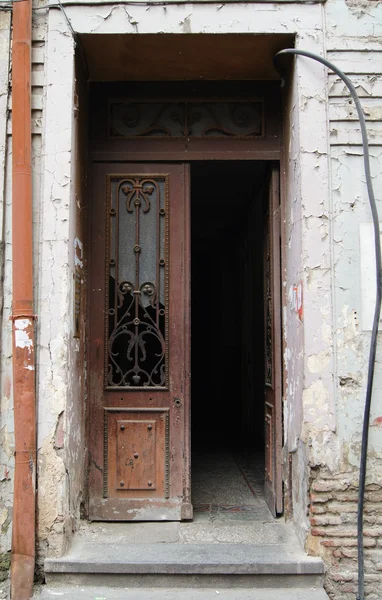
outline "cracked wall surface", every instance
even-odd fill
[[[97,6],[93,8],[76,6],[66,7],[67,14],[75,30],[81,33],[100,35],[111,33],[216,33],[291,33],[297,35],[297,45],[320,53],[323,46],[323,26],[322,11],[320,5],[300,6],[298,18],[292,5],[250,5],[236,6],[228,5],[163,6],[128,6]],[[285,288],[287,298],[289,287],[304,280],[304,268],[301,258],[304,252],[304,214],[321,219],[323,208],[315,212],[316,203],[323,205],[328,202],[327,130],[325,126],[326,108],[325,102],[326,80],[324,69],[318,66],[314,71],[303,64],[298,64],[294,74],[291,107],[291,123],[294,133],[288,167],[289,172],[286,208],[288,236],[288,251],[285,263]],[[288,324],[285,334],[288,344],[286,348],[285,358],[288,369],[288,394],[285,400],[286,410],[289,414],[285,437],[286,445],[299,453],[301,447],[300,430],[303,411],[302,402],[304,383],[304,344],[310,342],[304,338],[304,324],[287,304],[285,311],[285,317]],[[62,55],[60,45],[62,36],[68,37],[68,26],[62,14],[57,11],[50,11],[49,47],[56,63]],[[306,516],[306,489],[308,478],[308,471],[305,464],[299,488],[293,499],[294,509],[302,515],[302,539],[308,527],[308,520]],[[322,422],[330,421],[332,412],[328,401],[322,408],[320,417]],[[328,277],[328,268],[322,269],[315,258],[316,277]],[[318,285],[312,294],[324,304],[326,297]],[[315,342],[314,351],[326,353],[328,342],[324,343]],[[54,104],[54,92],[48,85],[47,92],[48,106],[50,94],[53,99],[52,115],[57,108]],[[328,308],[326,338],[330,337],[331,327],[330,318],[331,312]],[[312,123],[308,106],[320,116]],[[322,379],[323,373],[313,373],[311,380]],[[63,409],[61,405],[54,415],[56,420]],[[311,168],[315,169],[313,186]],[[326,372],[330,372],[330,365],[326,364]],[[69,161],[65,170],[70,171]],[[46,180],[51,177],[47,171]]]
[[[283,237],[285,249],[282,268],[284,359],[284,432],[287,514],[293,516],[301,540],[310,552],[322,556],[328,565],[327,589],[335,599],[348,598],[355,590],[354,516],[370,329],[370,299],[373,295],[367,267],[373,259],[367,227],[371,220],[363,170],[361,140],[354,106],[342,81],[319,64],[298,57],[286,81],[284,121],[285,157],[283,167]],[[35,13],[33,32],[33,108],[34,240],[36,309],[39,317],[37,325],[38,456],[39,497],[38,528],[41,555],[63,553],[77,522],[84,491],[85,432],[84,428],[85,380],[83,332],[75,338],[73,315],[73,277],[80,263],[86,267],[86,257],[80,254],[84,244],[84,210],[83,133],[76,115],[83,110],[86,94],[77,87],[84,76],[75,65],[74,43],[62,12],[54,9]],[[65,8],[75,32],[90,34],[201,33],[294,33],[297,47],[326,56],[352,77],[364,106],[371,146],[371,169],[379,206],[382,199],[382,42],[382,3],[363,0],[329,0],[324,4],[195,4],[162,6],[97,4]],[[3,543],[8,550],[11,513],[13,433],[10,361],[10,185],[8,172],[6,201],[1,205],[5,236],[4,306],[2,328],[2,351],[1,472],[3,492],[0,517],[6,531]],[[382,403],[381,347],[377,356],[370,434],[367,492],[370,530],[366,544],[371,578],[366,580],[371,599],[381,593],[374,577],[380,570],[380,544],[376,533],[382,517],[380,490],[382,483],[381,449]],[[9,24],[4,16],[0,29],[6,44],[0,43],[0,86],[8,79]],[[4,172],[5,148],[0,120],[0,178]],[[0,113],[6,115],[7,97],[0,93]],[[8,136],[8,162],[12,153]]]
[[[9,335],[10,329],[8,318],[10,308],[8,271],[10,244],[9,201],[5,196],[7,172],[9,165],[9,149],[7,143],[7,121],[10,69],[10,51],[11,17],[10,12],[0,12],[0,553],[7,552],[10,548],[10,541],[12,514],[13,471],[14,466],[13,457],[13,436],[11,380],[10,349],[11,345]]]
[[[373,263],[373,244],[367,224],[371,222],[364,172],[360,130],[353,101],[344,85],[336,75],[328,74],[330,160],[331,226],[333,322],[335,365],[333,380],[334,433],[317,432],[312,441],[310,499],[309,509],[311,526],[307,540],[307,549],[323,557],[330,569],[326,587],[333,598],[351,598],[357,590],[356,542],[356,515],[361,437],[371,325],[368,315],[373,313],[374,304],[372,276],[366,280],[361,266]],[[381,54],[382,4],[361,1],[341,2],[329,0],[326,5],[326,41],[327,57],[349,75],[362,101],[370,141],[371,171],[380,216],[382,195],[381,78],[382,69]],[[381,491],[382,470],[380,425],[382,412],[381,387],[382,383],[380,339],[378,348],[372,406],[368,457],[365,517],[365,542],[366,592],[371,599],[381,597],[380,557]]]
[[[72,155],[80,163],[82,159],[77,148],[77,130],[73,121],[74,70],[73,62],[74,50],[72,39],[64,34],[60,50],[67,59],[68,72],[56,70],[54,55],[49,55],[46,36],[48,26],[47,15],[42,11],[33,14],[32,33],[32,142],[34,290],[35,308],[38,318],[36,325],[36,389],[38,409],[38,540],[40,556],[62,553],[79,514],[84,482],[84,394],[85,376],[83,366],[84,344],[84,327],[81,321],[79,337],[73,338],[73,277],[79,241],[83,238],[82,181],[84,176],[81,170],[72,166]],[[8,19],[8,32],[3,26],[6,20],[0,20],[0,79],[1,83],[0,110],[4,118],[0,119],[0,136],[7,133],[6,144],[0,141],[0,161],[4,163],[6,151],[6,166],[2,166],[0,183],[6,175],[5,202],[1,194],[1,241],[4,245],[4,269],[0,278],[5,290],[2,294],[1,367],[0,461],[1,469],[0,521],[1,525],[1,551],[9,551],[11,542],[14,437],[11,358],[12,353],[10,316],[11,312],[11,163],[12,149],[11,98],[7,99],[9,48],[4,54],[6,35],[10,35]],[[51,105],[46,107],[46,88],[52,86],[55,92]],[[84,279],[82,270],[80,283],[84,286]],[[77,203],[70,202],[72,196],[77,198]],[[84,305],[80,314],[83,320]],[[68,102],[65,108],[64,97]]]
[[[11,194],[12,132],[11,116],[12,105],[10,89],[10,13],[0,12],[0,72],[1,88],[3,92],[0,96],[1,117],[0,122],[0,164],[1,199],[0,206],[0,225],[1,239],[4,244],[4,261],[0,279],[2,290],[0,302],[1,334],[0,382],[1,388],[0,432],[0,516],[1,525],[0,546],[3,552],[10,550],[11,544],[12,504],[14,463],[13,459],[14,447],[13,400],[12,391],[12,359],[11,325],[9,318],[11,314],[11,258],[12,244],[11,221]],[[44,83],[44,52],[46,21],[45,16],[38,14],[33,17],[32,38],[32,176],[33,198],[33,254],[34,268],[38,270],[40,250],[39,236],[40,208],[40,190],[43,146],[41,132]],[[38,295],[39,280],[35,276],[34,285],[35,299]],[[5,23],[8,18],[8,29],[1,28]]]
[[[79,103],[80,94],[77,86],[73,39],[63,31],[60,12],[54,11],[49,14],[49,36],[46,59],[46,86],[48,90],[44,119],[44,183],[41,199],[41,257],[39,277],[40,289],[38,300],[38,313],[44,316],[44,326],[40,331],[39,343],[40,363],[38,392],[40,397],[38,424],[38,531],[40,556],[63,554],[79,519],[84,483],[85,438],[84,427],[85,400],[84,331],[83,321],[85,312],[84,301],[84,169],[86,165],[82,152],[84,134],[80,132],[80,110],[86,114],[86,106]],[[74,311],[76,274],[82,298],[79,326],[75,326]]]

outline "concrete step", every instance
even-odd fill
[[[88,586],[84,587],[77,586],[54,588],[44,586],[42,590],[37,591],[34,597],[35,600],[55,600],[59,598],[63,600],[292,600],[329,600],[323,588],[278,588],[248,589],[238,588],[234,589],[210,588],[189,588],[185,589],[173,588],[154,589],[150,588],[112,588]]]
[[[45,559],[45,574],[47,583],[55,585],[64,584],[125,586],[130,587],[161,587],[231,588],[238,587],[246,588],[297,587],[322,587],[324,567],[320,558],[306,556],[298,546],[287,544],[283,545],[275,544],[185,544],[173,543],[157,544],[105,543],[101,546],[97,543],[77,540],[65,557]]]

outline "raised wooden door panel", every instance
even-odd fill
[[[169,409],[135,409],[105,408],[105,423],[106,427],[105,440],[107,447],[105,458],[107,465],[104,475],[104,494],[109,498],[146,498],[149,493],[149,498],[169,498],[169,472],[166,466],[169,462]]]
[[[269,507],[274,516],[283,512],[282,472],[282,373],[281,338],[282,334],[281,317],[281,298],[280,199],[279,168],[275,164],[270,171],[268,189],[268,196],[265,200],[264,241],[264,321],[265,343],[265,407],[264,411],[265,425],[265,497]]]
[[[94,520],[174,520],[191,517],[189,474],[189,224],[188,170],[184,164],[170,164],[101,163],[93,166],[93,191],[91,201],[90,261],[89,408],[89,517]]]

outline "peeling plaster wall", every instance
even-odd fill
[[[40,560],[46,555],[63,554],[79,519],[84,482],[85,437],[84,430],[85,393],[84,344],[84,198],[84,183],[83,132],[80,136],[79,113],[79,91],[76,86],[76,70],[73,38],[68,36],[61,12],[50,11],[48,21],[49,34],[46,57],[46,84],[47,92],[44,119],[44,183],[41,200],[41,259],[39,276],[40,288],[38,307],[40,318],[39,357],[38,476],[38,529]],[[76,274],[82,300],[79,328],[76,332],[74,315]]]
[[[285,109],[283,134],[285,146],[283,188],[283,217],[284,227],[283,232],[284,262],[282,266],[283,308],[284,386],[284,399],[283,403],[284,423],[285,473],[289,471],[286,481],[285,506],[287,517],[293,516],[302,526],[299,532],[302,539],[307,528],[304,498],[306,498],[308,473],[306,460],[300,461],[301,449],[299,440],[303,408],[302,403],[304,380],[304,325],[302,315],[298,314],[297,296],[298,288],[302,289],[303,274],[302,255],[301,177],[299,127],[299,104],[298,81],[296,70],[291,68],[287,78],[284,102]],[[298,482],[293,473],[300,473]]]
[[[11,325],[9,318],[11,314],[12,286],[11,255],[12,251],[11,210],[12,141],[12,103],[11,94],[7,92],[10,87],[10,33],[11,13],[0,12],[0,22],[5,28],[0,27],[0,79],[3,92],[0,96],[0,190],[1,197],[0,208],[0,225],[1,239],[4,243],[4,268],[1,267],[1,279],[3,283],[0,300],[1,336],[0,382],[1,386],[0,429],[0,551],[9,551],[11,546],[12,503],[14,466],[14,433],[12,383],[12,348]],[[40,212],[40,189],[43,147],[41,133],[44,83],[44,64],[45,16],[38,14],[33,16],[32,37],[32,176],[33,198],[33,226],[34,230],[33,247],[34,268],[38,271],[40,252],[39,234]],[[35,299],[38,295],[39,281],[37,276],[34,282]],[[8,18],[8,26],[4,26]]]
[[[330,149],[331,240],[334,319],[333,323],[335,368],[333,372],[333,404],[335,411],[335,432],[315,432],[310,455],[311,470],[310,534],[307,539],[307,549],[323,557],[329,567],[327,590],[332,597],[344,599],[355,596],[357,583],[356,560],[356,515],[360,452],[372,312],[374,308],[373,279],[373,245],[371,232],[367,225],[371,220],[364,174],[360,130],[354,105],[343,83],[333,74],[328,75]],[[330,0],[326,3],[326,39],[327,57],[349,75],[355,85],[364,108],[371,147],[371,169],[380,218],[382,209],[382,54],[382,4],[353,0],[346,2]],[[365,544],[366,592],[370,598],[380,598],[382,592],[380,555],[381,551],[380,537],[382,486],[382,396],[381,343],[379,339],[374,383],[369,444],[365,517]],[[326,356],[314,356],[313,362],[321,364]]]
[[[0,425],[0,441],[1,473],[0,488],[1,492],[0,505],[1,534],[0,538],[1,550],[6,551],[10,550],[11,542],[12,507],[13,487],[14,459],[14,437],[12,383],[12,367],[11,363],[12,349],[11,325],[9,318],[11,311],[11,209],[10,200],[7,195],[4,210],[4,229],[5,235],[4,270],[1,343],[1,402]],[[8,143],[6,162],[6,188],[9,189],[11,177],[11,150]]]
[[[289,469],[288,512],[293,515],[300,537],[310,551],[323,556],[330,568],[328,589],[336,599],[352,592],[355,577],[343,574],[354,572],[354,556],[344,554],[346,545],[331,545],[333,524],[354,542],[354,520],[339,522],[335,504],[343,501],[351,514],[356,491],[367,360],[370,330],[363,316],[370,295],[362,281],[360,223],[370,223],[362,161],[359,129],[352,104],[341,81],[318,64],[299,57],[288,80],[284,114],[285,156],[283,171],[285,257],[283,266],[285,371],[284,417],[285,470]],[[33,51],[34,210],[37,313],[39,433],[39,502],[38,527],[41,555],[62,553],[76,523],[83,494],[85,442],[84,427],[84,322],[78,338],[74,338],[73,311],[77,240],[84,241],[84,159],[82,126],[72,111],[78,95],[86,104],[86,91],[77,89],[74,44],[64,16],[56,9],[34,14]],[[161,6],[131,5],[69,6],[65,9],[75,31],[97,35],[109,33],[295,33],[297,47],[327,56],[352,77],[364,102],[372,148],[372,173],[379,205],[382,199],[381,149],[382,143],[382,3],[365,0],[329,0],[324,4],[196,4]],[[2,443],[1,466],[7,469],[0,520],[10,521],[13,439],[10,357],[10,188],[8,176],[4,227],[6,243],[1,371],[2,399],[1,426]],[[382,485],[381,449],[382,398],[381,347],[378,353],[372,413],[368,475],[368,492],[374,511],[378,511],[378,486]],[[0,83],[7,80],[7,53],[0,55]],[[0,25],[1,51],[10,42],[6,24],[2,30]],[[2,136],[0,123],[0,173],[4,172]],[[0,95],[0,115],[6,109]],[[7,549],[10,534],[3,537]],[[365,255],[366,264],[373,258]]]
[[[334,428],[333,383],[332,314],[329,219],[330,206],[328,164],[328,139],[326,98],[327,80],[323,66],[297,62],[289,96],[290,135],[287,160],[284,166],[287,172],[286,182],[285,237],[287,249],[284,286],[286,303],[285,312],[287,345],[284,356],[287,376],[285,445],[292,451],[296,480],[293,486],[293,508],[301,539],[305,540],[309,525],[307,514],[309,475],[309,445],[315,443],[315,432],[330,432]],[[320,53],[324,53],[324,17],[321,5],[298,5],[298,17],[295,6],[286,4],[209,5],[203,4],[147,7],[143,4],[129,6],[67,7],[68,16],[76,32],[98,35],[110,33],[255,33],[291,33],[296,35],[296,46]],[[304,326],[294,305],[294,288],[299,287],[304,291]],[[311,372],[306,371],[307,357],[316,355],[323,358],[310,359]],[[63,29],[67,28],[66,22],[62,20]]]
[[[7,12],[0,12],[0,553],[8,551],[10,547],[10,540],[12,513],[12,495],[13,487],[12,478],[14,465],[13,460],[13,428],[11,408],[10,347],[10,342],[7,338],[7,333],[10,329],[8,320],[9,310],[9,281],[7,276],[10,246],[9,208],[5,195],[7,171],[9,166],[8,157],[7,137],[6,133],[9,91],[11,14]]]
[[[38,342],[39,462],[38,530],[41,555],[63,553],[78,512],[78,505],[81,494],[83,431],[80,423],[75,426],[83,405],[82,393],[73,391],[81,370],[76,371],[78,344],[73,339],[72,305],[73,301],[73,243],[77,233],[74,184],[76,175],[73,162],[75,133],[73,117],[74,67],[73,42],[64,16],[57,10],[51,10],[45,27],[39,27],[34,47],[34,56],[39,65],[34,84],[44,91],[35,101],[34,126],[36,135],[42,131],[42,162],[43,184],[36,237],[38,241]],[[288,342],[285,359],[288,375],[288,392],[285,403],[288,420],[284,442],[305,466],[300,471],[300,485],[294,492],[294,511],[303,517],[301,521],[303,533],[307,528],[305,515],[308,474],[305,448],[300,439],[300,421],[303,417],[303,385],[304,344],[310,342],[304,338],[304,328],[294,309],[290,290],[305,279],[301,257],[309,251],[304,236],[305,218],[321,218],[311,209],[317,199],[326,198],[325,187],[327,183],[325,144],[326,137],[324,96],[326,82],[322,67],[312,69],[298,63],[294,76],[291,97],[291,135],[289,161],[285,168],[289,173],[286,195],[286,208],[288,251],[285,265],[286,335]],[[167,7],[119,6],[65,7],[74,31],[99,35],[106,33],[291,33],[296,35],[296,45],[321,53],[324,46],[323,17],[321,5],[298,4],[298,17],[295,6],[288,4],[215,5],[192,4]],[[316,197],[312,196],[311,168],[315,169]],[[319,111],[320,119],[310,120],[311,110]],[[311,202],[304,205],[304,193]],[[77,478],[72,474],[79,465]],[[319,146],[312,140],[320,139]]]
[[[331,190],[333,206],[333,261],[337,370],[335,384],[337,395],[337,430],[342,442],[341,460],[347,465],[357,468],[359,463],[360,440],[370,337],[370,322],[362,321],[363,305],[368,299],[362,281],[360,247],[360,224],[371,222],[363,165],[361,137],[354,104],[342,83],[333,75],[329,75],[329,105],[331,160]],[[328,58],[350,75],[360,97],[364,109],[371,146],[371,169],[379,213],[382,219],[382,60],[382,5],[359,2],[338,3],[330,0],[327,6],[328,47]],[[382,401],[381,397],[382,375],[380,364],[381,347],[377,357],[371,420],[369,477],[377,477],[380,484],[382,476],[381,441],[381,430],[378,419],[382,414]],[[372,255],[363,258],[372,260]]]
[[[1,530],[0,545],[1,551],[9,551],[11,544],[12,503],[14,464],[13,456],[14,448],[13,400],[12,391],[12,345],[10,316],[11,312],[12,275],[11,268],[12,237],[11,228],[11,198],[12,188],[11,184],[12,164],[12,126],[11,122],[12,108],[10,89],[10,33],[11,13],[0,12],[0,22],[5,28],[0,27],[0,77],[2,93],[0,97],[0,170],[0,225],[1,239],[4,244],[4,269],[2,266],[0,279],[3,283],[0,296],[1,340],[0,378],[1,388],[0,429],[0,517]],[[33,217],[34,237],[33,242],[34,266],[38,270],[40,251],[39,237],[41,169],[43,148],[41,134],[44,80],[44,62],[45,16],[38,14],[33,16],[32,39],[32,175],[33,197]],[[38,296],[38,277],[34,282],[34,295]]]
[[[71,379],[69,385],[71,391],[70,402],[67,403],[65,432],[60,443],[59,432],[56,428],[56,447],[65,449],[65,461],[69,487],[68,508],[69,506],[68,536],[76,529],[79,521],[81,505],[84,499],[86,443],[85,421],[86,405],[85,323],[86,309],[86,233],[85,226],[87,182],[87,135],[88,131],[87,110],[88,99],[86,78],[80,58],[76,55],[73,107],[74,105],[74,117],[72,141],[72,178],[70,228],[70,269],[72,276],[72,286],[69,316],[72,322],[70,350],[70,366],[69,371]],[[74,309],[77,301],[77,311]]]

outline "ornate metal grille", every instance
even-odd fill
[[[166,175],[137,175],[128,176],[118,175],[109,176],[107,217],[106,268],[106,322],[105,387],[128,387],[141,388],[164,387],[168,385],[168,211],[168,179]]]
[[[190,103],[182,102],[178,103],[164,102],[160,103],[114,102],[110,103],[109,126],[109,136],[114,137],[202,137],[217,138],[228,137],[259,137],[264,134],[262,101],[255,102],[210,102]]]

